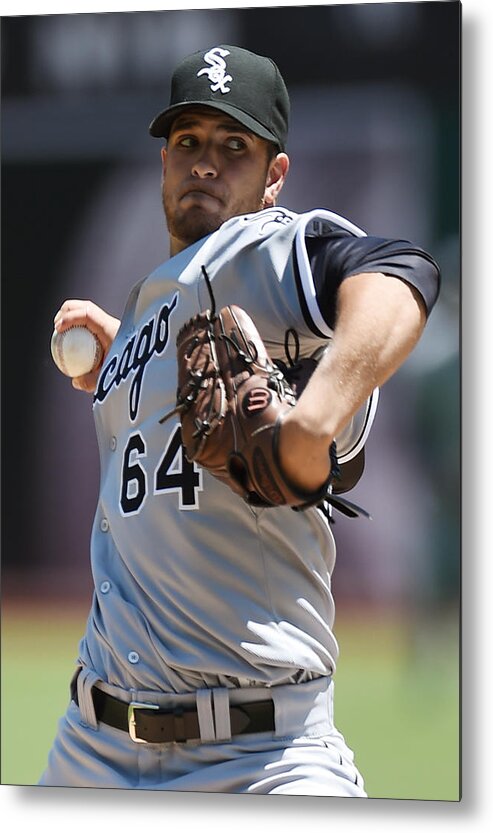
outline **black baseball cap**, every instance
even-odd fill
[[[191,105],[208,106],[228,114],[260,137],[275,143],[282,152],[285,148],[288,131],[290,104],[287,89],[278,67],[272,59],[258,55],[240,47],[227,45],[221,45],[194,53],[183,60],[174,71],[171,82],[171,94],[168,108],[157,115],[150,124],[149,131],[152,136],[168,138],[172,122],[183,109]]]

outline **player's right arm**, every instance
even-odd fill
[[[332,441],[345,429],[349,421],[374,391],[380,388],[398,369],[418,342],[438,295],[441,271],[433,258],[417,246],[404,240],[389,240],[373,237],[354,237],[344,232],[334,232],[324,238],[314,238],[306,242],[319,310],[325,324],[332,329],[331,347],[324,354],[292,411],[284,418],[279,440],[279,451],[282,468],[294,484],[308,492],[316,490],[327,476],[330,465],[328,452]]]
[[[422,297],[416,288],[400,280],[393,280],[383,273],[363,273],[345,279],[339,288],[337,317],[331,348],[325,352],[294,408],[284,418],[279,440],[279,453],[282,469],[294,485],[308,492],[315,491],[329,474],[329,449],[332,442],[375,389],[380,388],[401,366],[421,337],[426,321],[426,307]]]
[[[71,299],[64,302],[56,314],[54,320],[55,330],[60,333],[74,326],[85,326],[97,336],[103,348],[103,354],[100,364],[91,373],[72,379],[73,388],[91,393],[95,390],[100,369],[106,357],[120,326],[120,320],[114,317],[92,302],[87,300]]]

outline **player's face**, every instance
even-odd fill
[[[170,250],[173,255],[215,230],[229,218],[245,213],[255,212],[273,203],[282,186],[288,167],[288,160],[285,154],[272,155],[269,144],[226,115],[211,109],[190,108],[178,116],[173,123],[167,147],[162,150],[163,164],[162,197],[170,238]]]

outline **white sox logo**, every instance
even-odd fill
[[[204,56],[205,62],[209,64],[209,67],[205,67],[197,72],[197,77],[206,73],[211,83],[210,88],[213,93],[219,90],[224,94],[230,91],[230,87],[226,86],[227,82],[232,81],[232,76],[226,74],[226,63],[223,58],[231,53],[227,50],[225,50],[220,47],[215,47],[207,52]]]
[[[266,229],[271,225],[276,227],[282,225],[288,225],[293,222],[295,215],[285,209],[274,207],[275,208],[265,209],[263,211],[245,215],[240,218],[240,222],[245,225],[259,224],[259,235],[263,235]]]
[[[246,416],[254,416],[259,412],[263,411],[268,407],[272,400],[272,396],[270,391],[264,388],[255,388],[247,393],[243,401],[243,409]]]
[[[133,377],[129,392],[129,414],[132,421],[136,419],[139,406],[142,381],[146,367],[153,356],[162,354],[168,345],[169,337],[169,319],[178,302],[178,293],[176,293],[169,304],[164,304],[156,315],[141,327],[140,331],[128,340],[121,354],[114,355],[108,363],[104,366],[99,378],[97,389],[94,396],[94,403],[102,402],[110,392],[113,387],[117,387],[132,373]]]

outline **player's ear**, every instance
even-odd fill
[[[166,169],[167,151],[164,145],[161,149],[162,169],[162,175],[164,178],[165,172],[166,174]]]
[[[289,170],[289,159],[286,153],[278,153],[272,160],[269,166],[264,195],[264,207],[275,206],[278,196],[283,186]]]

